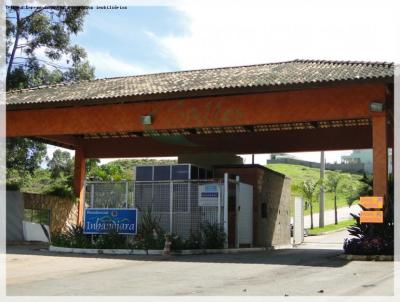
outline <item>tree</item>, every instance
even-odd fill
[[[83,29],[83,21],[88,12],[88,8],[80,7],[49,7],[31,8],[12,6],[7,8],[6,15],[6,49],[7,71],[7,90],[15,88],[23,88],[46,84],[51,84],[63,81],[94,79],[94,68],[90,66],[86,59],[87,55],[84,49],[76,45],[71,45],[71,36],[75,35]]]
[[[28,139],[22,138],[13,138],[6,140],[6,168],[7,184],[14,187],[12,188],[18,190],[21,185],[26,174],[33,174],[36,169],[40,167],[40,165],[44,158],[46,154],[46,147],[44,144],[33,141]]]
[[[70,38],[82,30],[84,18],[88,12],[88,8],[78,7],[50,7],[30,8],[14,6],[6,8],[6,51],[7,73],[6,80],[7,90],[18,88],[26,88],[46,84],[55,84],[63,81],[82,80],[89,80],[94,78],[94,68],[90,66],[87,60],[85,50],[76,45],[71,45]],[[11,180],[33,172],[41,163],[46,153],[46,145],[27,138],[7,138],[6,148],[7,166],[7,183],[10,184]],[[58,63],[64,60],[63,64]]]
[[[60,177],[61,175],[62,174],[66,176],[70,176],[72,177],[74,165],[74,162],[69,152],[65,151],[61,151],[60,149],[56,149],[53,154],[52,160],[51,158],[48,163],[48,167],[51,173],[51,176],[54,178]]]
[[[359,190],[359,196],[373,196],[373,176],[369,175],[368,175],[365,173],[364,172],[362,179],[360,179],[360,181],[362,184],[361,188]]]
[[[320,181],[316,181],[316,182],[309,179],[308,179],[304,181],[298,186],[300,193],[305,200],[305,204],[310,207],[310,209],[311,229],[315,228],[314,227],[313,220],[313,203],[315,198],[315,194],[318,187],[320,183]]]
[[[359,200],[360,196],[372,196],[373,194],[373,180],[372,176],[367,176],[365,173],[358,183],[350,182],[343,182],[341,190],[343,192],[347,195],[347,200],[346,200],[349,207],[351,207],[354,202],[358,200]]]
[[[8,153],[6,160],[6,164],[7,168],[12,168],[16,169],[20,171],[25,171],[31,173],[40,166],[40,162],[41,163],[46,154],[46,150],[43,144],[37,143],[33,141],[25,139],[19,138],[11,140],[7,140],[6,144]]]
[[[85,163],[86,169],[86,175],[90,177],[91,173],[97,168],[100,162],[100,160],[98,159],[87,159]]]
[[[336,172],[330,172],[327,176],[326,184],[327,186],[328,192],[330,192],[334,193],[334,212],[335,224],[338,224],[337,205],[337,196],[338,194],[341,190],[341,184],[347,179],[349,179],[349,175]]]

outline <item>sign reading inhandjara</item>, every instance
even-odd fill
[[[121,234],[129,235],[133,235],[137,234],[137,209],[133,208],[125,209],[118,209],[96,208],[85,208],[84,223],[84,234],[100,234],[107,233],[111,231],[115,231]]]
[[[383,207],[383,197],[373,196],[369,196],[365,197],[360,197],[360,201],[359,204],[366,208],[371,209],[382,209]]]

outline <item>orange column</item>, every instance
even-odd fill
[[[387,119],[385,114],[380,114],[372,117],[372,122],[373,154],[373,191],[375,196],[386,196],[387,192],[388,172],[388,157],[387,124]]]
[[[82,225],[85,205],[85,189],[84,185],[86,168],[85,165],[85,157],[82,148],[77,148],[75,152],[75,159],[74,182],[74,188],[75,196],[80,199],[79,200],[78,213],[78,217],[77,221],[78,225]]]

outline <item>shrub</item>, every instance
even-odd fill
[[[53,195],[51,196],[65,197],[74,198],[73,190],[72,187],[71,183],[72,181],[70,177],[66,177],[61,174],[59,178],[53,179],[49,186],[44,190],[44,194]]]
[[[201,232],[191,232],[189,238],[185,241],[185,245],[187,249],[199,249],[203,248],[204,244],[204,243]]]
[[[362,238],[364,239],[356,238],[352,238],[350,239],[346,239],[343,246],[345,254],[364,255],[393,255],[393,242],[386,240],[382,238]]]
[[[111,230],[109,233],[98,235],[95,241],[95,245],[94,246],[99,249],[123,249],[128,248],[127,239],[128,238],[124,235],[118,234],[116,230]]]
[[[88,248],[92,247],[91,238],[91,236],[83,233],[83,228],[80,226],[70,226],[66,232],[54,236],[52,240],[52,244],[58,246],[64,247],[83,248]]]
[[[226,235],[223,230],[222,226],[216,224],[212,224],[208,223],[201,226],[200,232],[191,232],[189,238],[185,240],[176,235],[171,236],[172,241],[171,248],[173,250],[196,249],[218,249],[223,248],[225,243]]]
[[[128,245],[130,249],[142,249],[146,250],[153,249],[157,249],[159,250],[164,248],[165,241],[164,236],[165,235],[156,235],[158,236],[147,235],[146,237],[142,237],[138,236],[136,237],[134,242]]]
[[[348,228],[349,234],[356,238],[346,239],[343,246],[344,251],[346,254],[383,255],[394,255],[394,220],[393,213],[394,215],[393,200],[393,182],[392,178],[389,182],[389,193],[384,203],[384,216],[383,223],[373,224],[375,223],[360,223],[360,218],[358,215],[350,214],[355,218],[356,222],[355,224]],[[363,210],[367,210],[364,207]]]
[[[184,240],[180,237],[176,235],[172,235],[171,238],[171,250],[183,250],[188,248],[186,244],[186,241]]]
[[[9,191],[19,191],[21,187],[21,183],[17,182],[9,182],[11,183],[6,183],[6,190]]]
[[[148,250],[149,249],[163,249],[165,243],[164,236],[165,232],[163,230],[160,225],[160,221],[161,217],[159,216],[154,216],[152,212],[151,208],[146,208],[148,209],[141,210],[140,221],[138,228],[138,235],[136,236],[134,244],[133,243],[134,248],[139,249],[139,248]]]
[[[226,234],[225,234],[222,226],[218,224],[212,224],[208,223],[201,226],[201,228],[202,235],[204,242],[204,247],[208,249],[219,249],[224,247],[225,240],[226,238]]]

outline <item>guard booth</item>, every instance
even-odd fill
[[[173,165],[137,166],[135,170],[136,181],[108,182],[86,181],[86,200],[90,200],[89,207],[113,208],[125,208],[133,207],[138,209],[138,218],[140,224],[141,214],[146,211],[158,219],[161,227],[165,232],[180,236],[183,239],[188,239],[192,233],[200,232],[202,226],[206,224],[219,225],[227,235],[226,247],[248,247],[253,246],[253,224],[252,220],[253,198],[253,191],[252,186],[241,182],[238,176],[225,174],[222,178],[215,178],[213,170],[207,169],[190,164],[177,164]]]

